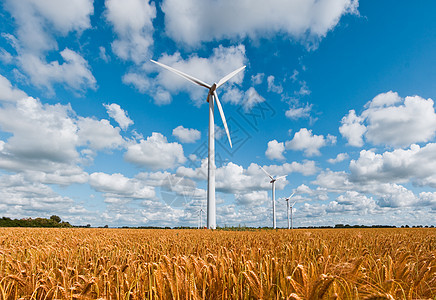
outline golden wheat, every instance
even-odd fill
[[[0,299],[226,299],[436,299],[436,228],[387,229],[279,230],[265,230],[241,232],[198,230],[144,230],[122,229],[50,229],[0,228]]]

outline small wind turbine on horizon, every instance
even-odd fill
[[[293,206],[295,205],[296,201],[291,205],[289,204],[289,200],[293,197],[294,193],[292,193],[289,197],[285,199],[287,203],[287,213],[288,229],[293,229],[293,219],[292,214]],[[291,219],[289,215],[289,210],[291,209]]]
[[[207,102],[209,103],[209,124],[208,147],[208,174],[207,197],[207,229],[216,229],[216,212],[215,189],[215,138],[214,115],[214,103],[216,102],[228,139],[231,148],[232,144],[228,128],[223,110],[217,94],[216,90],[226,82],[245,68],[247,66],[243,66],[225,76],[218,81],[218,83],[214,83],[210,85],[192,76],[153,60],[150,61],[182,77],[191,82],[208,89],[209,91],[207,98]]]
[[[260,167],[267,176],[271,179],[270,183],[272,184],[272,202],[273,220],[273,229],[276,229],[276,221],[275,204],[275,182],[280,179],[285,178],[286,178],[287,175],[282,176],[278,177],[274,177],[265,170],[260,165]]]
[[[199,226],[198,229],[202,229],[202,215],[204,211],[203,209],[203,205],[202,204],[199,210],[197,210],[197,211],[199,219],[198,226]]]

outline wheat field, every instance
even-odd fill
[[[436,299],[436,229],[429,228],[391,229],[341,229],[232,231],[186,230],[102,229],[54,229],[0,228],[0,299],[338,299]]]

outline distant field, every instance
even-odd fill
[[[54,229],[0,228],[0,299],[227,299],[436,299],[436,229],[415,228],[411,229],[338,229],[258,231],[234,232],[226,231],[190,230],[81,229]]]

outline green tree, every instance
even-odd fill
[[[56,222],[56,223],[60,223],[61,222],[61,218],[60,217],[56,215],[53,215],[49,218],[52,220]]]

